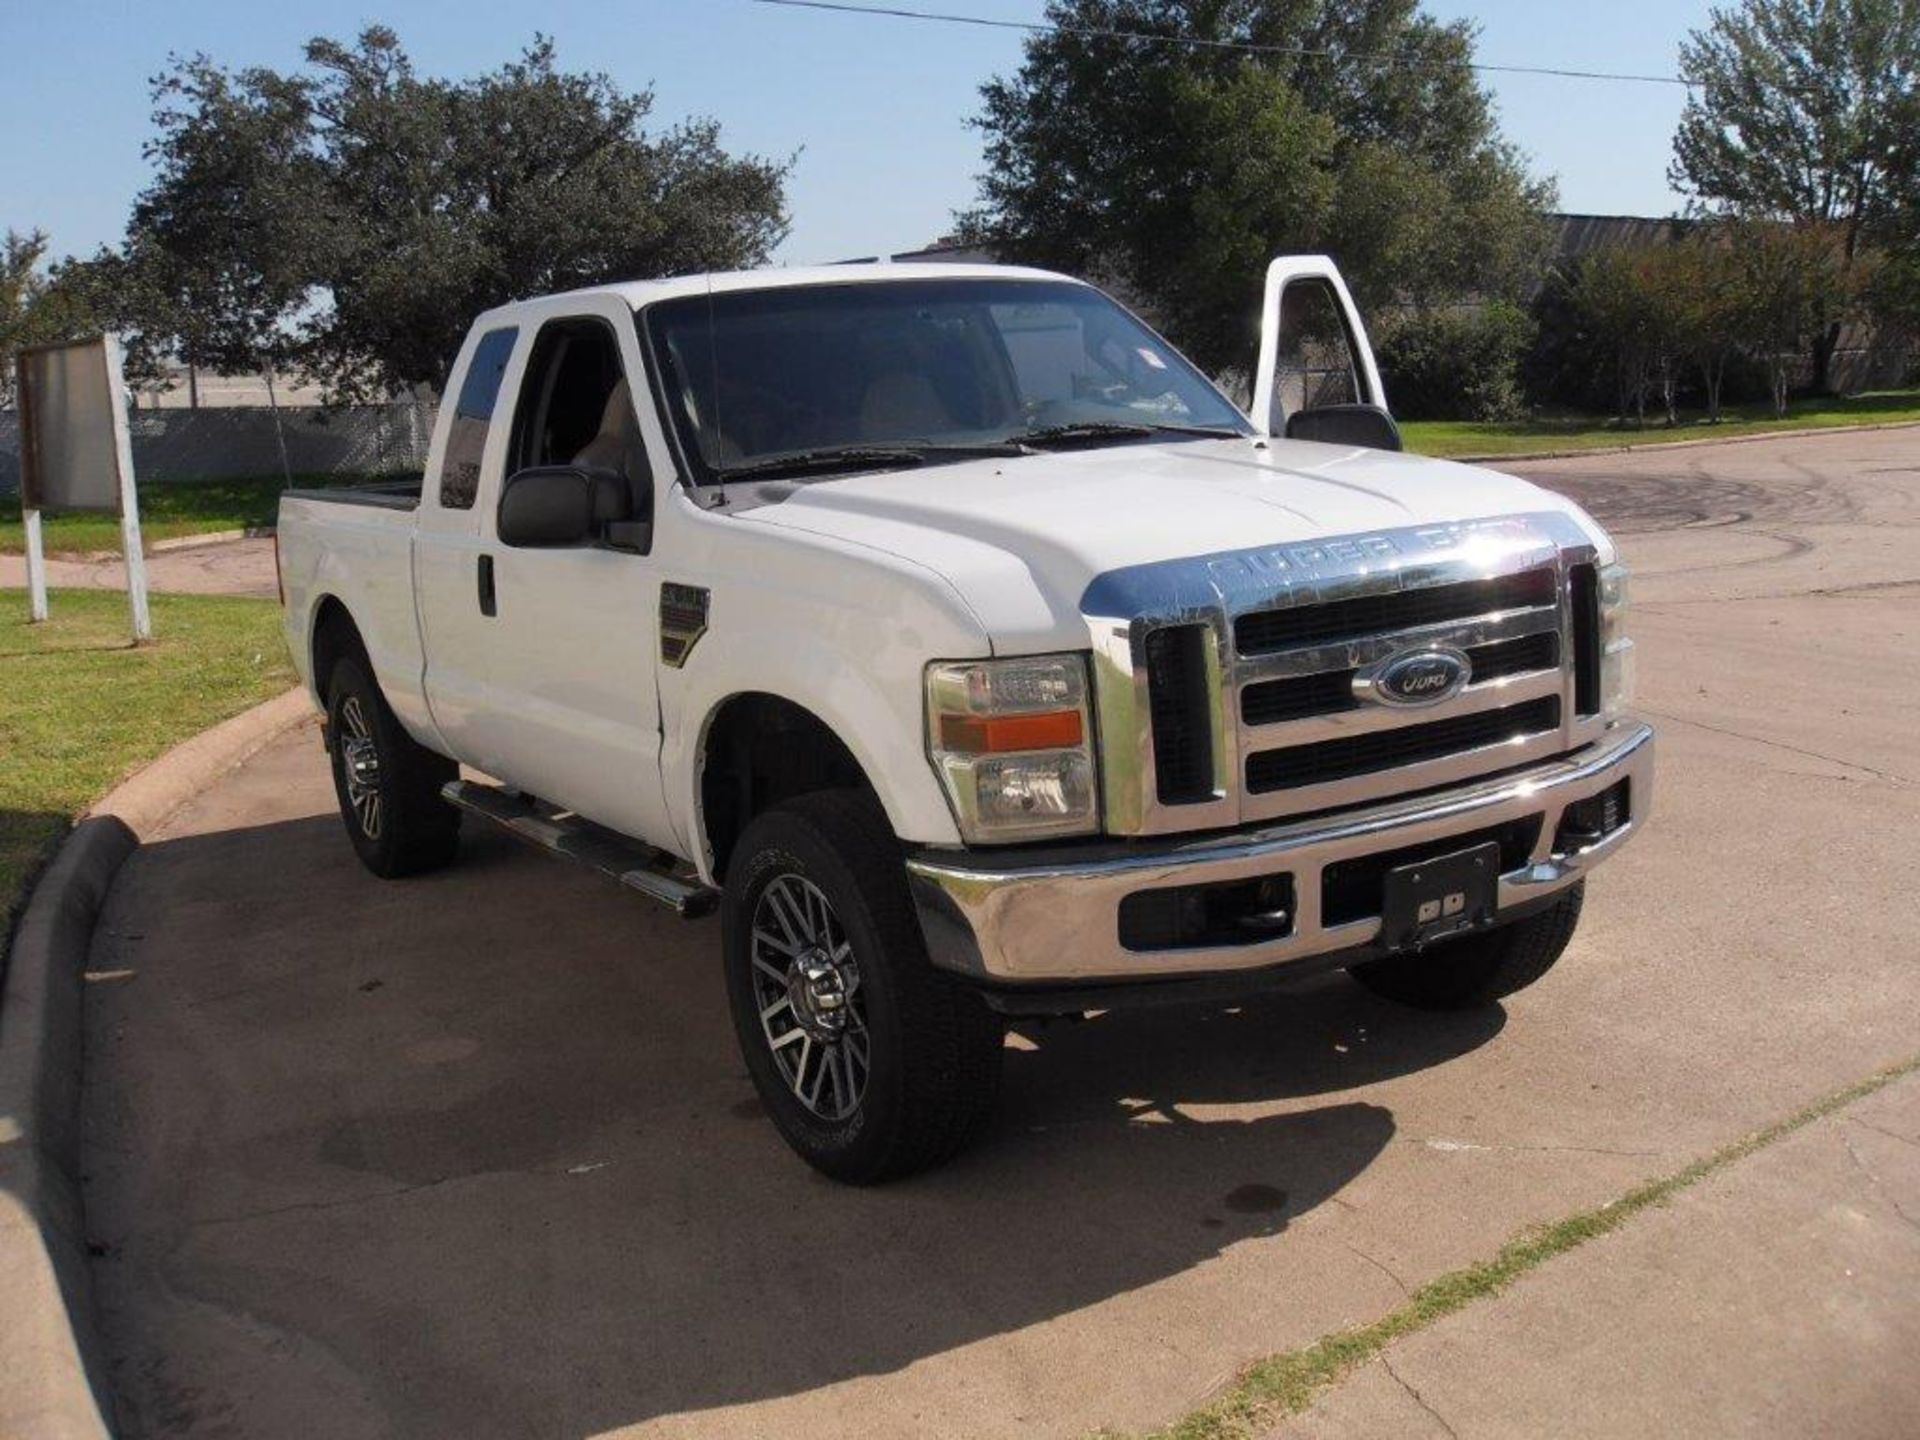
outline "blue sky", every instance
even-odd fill
[[[522,19],[495,18],[512,7],[467,3],[273,5],[192,0],[116,5],[19,0],[8,20],[0,79],[0,227],[47,229],[56,253],[83,252],[120,236],[129,203],[148,175],[140,148],[149,131],[147,82],[172,52],[206,51],[228,64],[294,64],[302,40],[317,32],[346,37],[376,18],[397,28],[422,71],[461,75],[489,68],[516,51],[536,26],[555,37],[563,65],[607,70],[628,87],[653,84],[660,119],[705,113],[720,120],[728,147],[779,156],[800,152],[790,189],[793,231],[777,258],[795,264],[914,247],[945,231],[953,210],[969,202],[980,161],[978,135],[966,126],[983,79],[1017,68],[1021,40],[1017,32],[768,8],[742,0],[550,0]],[[1491,76],[1506,133],[1542,172],[1558,176],[1563,209],[1664,214],[1678,205],[1664,181],[1670,140],[1683,95],[1680,88]],[[1670,74],[1681,38],[1706,20],[1707,0],[1617,0],[1603,7],[1566,0],[1424,0],[1430,14],[1479,22],[1481,60]],[[1015,19],[1038,18],[1043,0],[940,0],[920,7]]]

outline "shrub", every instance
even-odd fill
[[[1518,365],[1533,341],[1533,322],[1521,308],[1500,300],[1479,305],[1406,311],[1388,322],[1378,351],[1383,378],[1394,413],[1402,419],[1502,420],[1517,417],[1522,408]]]

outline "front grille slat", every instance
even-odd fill
[[[1255,726],[1350,711],[1361,705],[1353,690],[1354,668],[1249,684],[1242,692],[1241,711],[1244,722]],[[1548,630],[1534,634],[1467,648],[1473,685],[1554,668],[1559,664],[1558,636]]]
[[[1598,713],[1600,656],[1598,574],[1593,564],[1578,564],[1569,573],[1569,586],[1573,631],[1573,651],[1575,671],[1575,713],[1584,716]]]
[[[1561,698],[1550,696],[1503,708],[1304,745],[1256,752],[1247,758],[1245,776],[1247,790],[1257,794],[1322,784],[1395,769],[1558,729],[1561,722]]]
[[[1557,667],[1560,661],[1558,635],[1551,630],[1468,649],[1471,665],[1471,682],[1477,684]]]
[[[1214,765],[1210,700],[1205,648],[1211,639],[1209,628],[1200,624],[1158,628],[1146,638],[1145,651],[1148,676],[1149,716],[1157,795],[1163,804],[1192,804],[1214,797]]]
[[[1260,682],[1249,685],[1242,691],[1241,709],[1244,722],[1255,726],[1336,713],[1357,708],[1360,703],[1353,690],[1354,669],[1316,673],[1297,678]]]
[[[1543,567],[1495,577],[1358,596],[1322,604],[1307,604],[1245,613],[1235,623],[1235,645],[1242,656],[1259,656],[1308,645],[1326,643],[1557,603],[1557,571]]]

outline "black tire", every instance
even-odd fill
[[[974,1140],[995,1106],[1005,1027],[970,988],[931,967],[910,898],[899,847],[875,801],[861,791],[837,790],[806,794],[773,807],[750,822],[732,853],[722,905],[722,947],[730,1005],[743,1055],[761,1100],[785,1140],[807,1163],[836,1180],[863,1186],[891,1180],[940,1162]],[[815,989],[799,973],[803,954],[831,960],[841,951],[853,961],[835,960],[824,994],[844,994],[842,1029],[824,1033]],[[796,898],[831,908],[809,912],[825,941],[794,941],[795,929],[780,919],[780,905]],[[865,1035],[866,1073],[858,1075],[860,1035]],[[811,1107],[803,1093],[810,1079],[818,1099]],[[839,1116],[837,1098],[851,1103]]]
[[[1429,950],[1370,961],[1353,967],[1350,972],[1365,987],[1385,997],[1422,1010],[1453,1010],[1489,1004],[1533,984],[1548,972],[1564,952],[1576,929],[1584,900],[1584,884],[1581,880],[1543,911],[1499,928],[1435,945]]]
[[[459,774],[455,763],[421,746],[406,733],[383,698],[363,655],[344,656],[334,665],[327,685],[328,750],[343,823],[359,859],[374,875],[390,879],[424,872],[450,863],[457,853],[460,812],[441,798],[440,788]],[[354,752],[374,762],[371,770],[351,764]]]

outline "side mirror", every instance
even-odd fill
[[[610,527],[631,520],[631,498],[625,479],[615,472],[572,466],[553,466],[524,469],[509,477],[503,487],[496,517],[497,537],[506,546],[543,548],[579,546],[600,538]]]
[[[1369,404],[1342,404],[1323,406],[1294,412],[1287,417],[1284,438],[1378,449],[1397,452],[1403,450],[1403,440],[1396,423],[1385,409]]]

